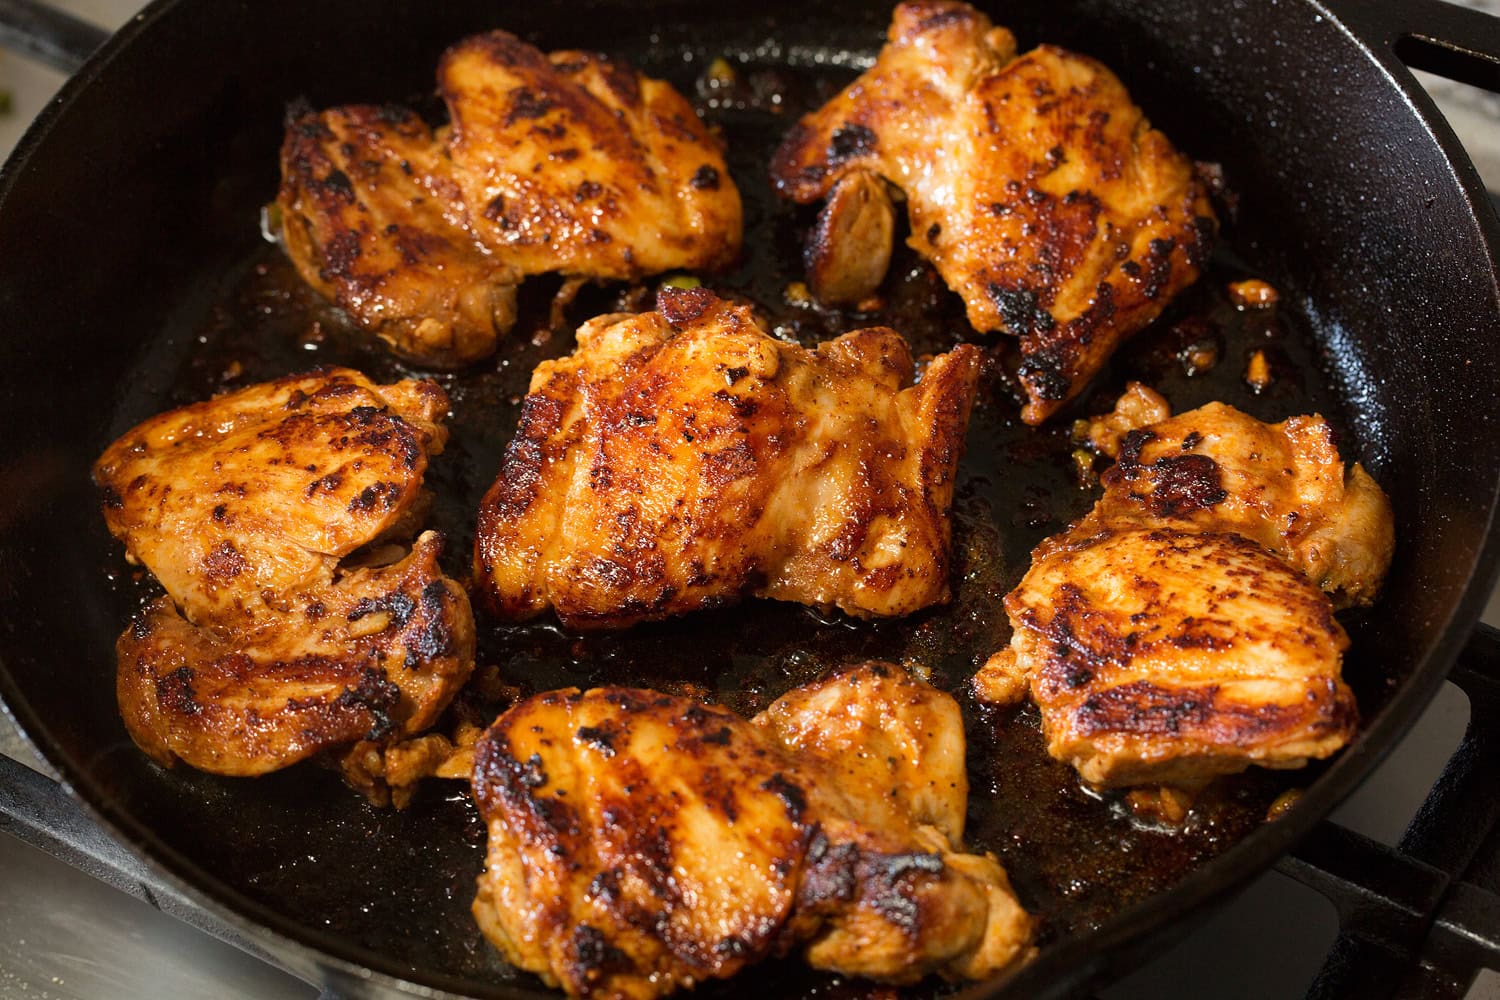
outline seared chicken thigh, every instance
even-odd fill
[[[1389,565],[1394,543],[1392,515],[1387,497],[1358,464],[1346,471],[1321,416],[1295,417],[1270,426],[1219,403],[1127,432],[1119,444],[1119,462],[1104,474],[1105,494],[1085,518],[1037,547],[1030,571],[1004,601],[1014,632],[1010,648],[992,657],[975,679],[983,699],[1008,703],[1029,693],[1039,706],[1050,751],[1097,785],[1190,784],[1251,765],[1294,767],[1331,754],[1348,742],[1357,722],[1357,706],[1339,671],[1348,639],[1333,615],[1335,605],[1372,602]]]
[[[963,733],[952,698],[907,678],[899,667],[871,664],[850,669],[773,707],[755,726],[722,709],[639,689],[558,690],[523,701],[501,716],[477,745],[473,789],[491,839],[474,911],[484,933],[511,962],[578,996],[649,998],[734,973],[759,959],[801,948],[815,967],[906,983],[936,971],[952,978],[983,978],[1028,955],[1031,924],[993,858],[959,853],[963,810]],[[862,740],[883,741],[879,719],[897,719],[914,727],[899,737],[901,761],[860,751]],[[930,797],[950,826],[934,829],[923,809],[907,807]],[[819,702],[843,704],[850,712],[828,720]]]
[[[473,670],[474,632],[467,596],[437,565],[442,540],[428,532],[394,566],[388,553],[373,553],[363,566],[343,561],[372,542],[409,539],[424,508],[421,486],[429,455],[442,450],[447,396],[430,381],[378,386],[351,370],[335,369],[257,385],[151,418],[112,444],[94,467],[109,528],[164,586],[168,595],[149,605],[119,639],[118,693],[127,728],[140,746],[163,764],[179,757],[196,767],[226,774],[259,774],[361,739],[394,740],[427,727]]]
[[[1336,608],[1373,603],[1394,549],[1394,525],[1389,500],[1359,463],[1346,470],[1336,447],[1331,426],[1320,416],[1293,416],[1278,424],[1266,424],[1228,405],[1216,402],[1125,434],[1120,444],[1117,464],[1103,474],[1104,496],[1075,531],[1089,532],[1128,523],[1151,527],[1169,523],[1195,530],[1232,532],[1249,538],[1289,562],[1293,568],[1330,596]]]
[[[897,6],[887,42],[874,66],[825,106],[800,120],[772,160],[773,179],[782,194],[802,204],[830,198],[808,248],[813,290],[836,302],[852,302],[875,289],[891,239],[870,180],[880,178],[904,192],[913,248],[932,262],[949,287],[964,299],[970,323],[979,331],[1002,330],[1021,339],[1020,377],[1029,399],[1022,418],[1039,424],[1080,391],[1120,342],[1155,319],[1175,294],[1196,279],[1216,230],[1215,214],[1191,164],[1144,116],[1116,77],[1096,60],[1047,45],[1017,57],[1013,35],[964,3],[918,0]],[[860,244],[858,253],[839,247],[841,240]]]
[[[859,616],[902,615],[948,598],[949,508],[979,368],[979,351],[966,346],[933,360],[916,386],[909,347],[890,329],[862,329],[809,350],[768,336],[747,308],[731,305],[704,289],[665,289],[655,313],[597,318],[581,328],[573,355],[538,366],[499,477],[480,507],[474,577],[492,611],[507,619],[529,618],[551,607],[570,628],[617,627],[729,603],[749,594],[843,610]]]
[[[439,89],[451,121],[436,134],[410,110],[356,106],[295,113],[289,121],[282,151],[282,185],[278,200],[286,249],[306,280],[408,359],[439,367],[457,367],[488,355],[514,319],[515,287],[525,276],[557,271],[573,277],[630,280],[666,270],[722,267],[737,257],[741,236],[741,205],[718,145],[683,97],[667,84],[594,54],[566,51],[545,55],[506,32],[496,31],[466,39],[445,52],[438,70]]]
[[[684,97],[666,83],[594,53],[563,51],[546,54],[498,30],[462,41],[445,53],[438,70],[439,89],[453,119],[446,145],[474,233],[486,249],[530,275],[555,271],[570,275],[627,280],[672,269],[717,269],[732,263],[739,251],[742,225],[740,200],[718,145]]]

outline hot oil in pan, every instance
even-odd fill
[[[861,622],[767,601],[609,634],[574,635],[549,622],[510,627],[481,622],[480,659],[527,692],[563,686],[642,685],[720,700],[747,714],[838,663],[876,657],[920,666],[964,705],[970,750],[970,846],[1000,856],[1029,909],[1043,918],[1042,942],[1090,928],[1131,902],[1160,891],[1258,825],[1275,794],[1313,775],[1249,773],[1212,792],[1182,831],[1169,832],[1133,822],[1118,799],[1083,792],[1071,768],[1047,758],[1034,710],[991,711],[968,698],[965,685],[978,663],[1010,638],[1000,600],[1026,569],[1030,548],[1088,509],[1098,490],[1079,486],[1068,431],[1074,416],[1107,410],[1129,377],[1162,390],[1178,411],[1220,398],[1266,420],[1315,410],[1343,424],[1314,342],[1287,312],[1237,310],[1225,297],[1226,282],[1246,275],[1229,250],[1221,249],[1208,272],[1155,326],[1124,349],[1090,395],[1041,430],[1020,424],[1017,402],[998,362],[974,412],[955,501],[955,598],[950,606],[894,622]],[[445,973],[476,990],[516,977],[481,939],[468,913],[483,854],[484,833],[461,785],[435,783],[404,813],[370,808],[328,772],[303,767],[254,782],[208,777],[182,768],[160,775],[158,806],[180,826],[161,835],[208,870],[287,918],[358,944],[422,979]],[[764,164],[789,123],[843,82],[805,71],[741,66],[734,81],[697,90],[701,109],[722,130],[746,209],[746,257],[737,272],[708,284],[756,301],[778,335],[810,344],[860,326],[888,324],[906,335],[919,355],[938,353],[969,331],[960,302],[909,250],[898,250],[879,311],[832,313],[788,301],[786,286],[801,279],[800,247],[810,216],[772,198]],[[213,311],[163,407],[323,363],[348,364],[382,381],[417,375],[350,331],[342,318],[304,287],[275,248],[256,253]],[[494,361],[462,374],[435,376],[454,398],[451,442],[428,472],[436,499],[432,520],[449,538],[448,570],[466,577],[477,503],[498,469],[534,365],[573,349],[571,331],[545,332],[552,281],[537,279],[523,289],[521,321]],[[756,974],[754,990],[782,995],[865,995],[866,986],[813,975],[787,960]],[[643,291],[591,289],[570,310],[570,321],[649,300]],[[1242,380],[1248,359],[1258,349],[1270,359],[1274,380],[1257,394]],[[712,996],[737,992],[729,982],[700,989]],[[947,989],[930,983],[915,994]]]

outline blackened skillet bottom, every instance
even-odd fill
[[[951,605],[898,621],[869,623],[763,601],[616,634],[574,636],[547,622],[512,627],[481,621],[479,658],[527,692],[572,685],[632,684],[711,696],[747,714],[836,664],[863,657],[919,664],[962,702],[969,740],[971,847],[999,855],[1027,908],[1042,919],[1042,944],[1078,933],[1174,882],[1257,827],[1277,793],[1310,782],[1317,771],[1246,774],[1213,789],[1180,832],[1133,823],[1118,797],[1083,792],[1071,769],[1046,757],[1034,709],[988,711],[969,698],[965,684],[977,665],[1010,638],[999,600],[1026,569],[1031,547],[1087,510],[1098,490],[1079,487],[1068,429],[1074,417],[1108,409],[1128,378],[1141,379],[1164,393],[1178,412],[1219,398],[1267,421],[1313,410],[1347,426],[1318,348],[1293,303],[1274,310],[1238,310],[1227,301],[1225,284],[1248,274],[1225,246],[1206,274],[1155,326],[1126,347],[1088,395],[1043,429],[1022,426],[1012,388],[997,365],[973,415],[955,500],[955,598]],[[468,910],[483,856],[483,830],[462,785],[433,782],[404,813],[369,807],[328,771],[309,766],[254,781],[216,778],[181,768],[166,772],[143,763],[129,808],[174,848],[229,885],[298,924],[337,937],[374,968],[484,993],[508,982],[535,988],[537,981],[506,968],[478,934]],[[940,352],[970,332],[959,302],[909,250],[898,251],[877,313],[827,312],[788,304],[783,289],[801,276],[800,245],[810,214],[776,202],[763,164],[791,121],[823,100],[848,74],[751,65],[727,88],[697,87],[699,105],[729,143],[731,168],[746,202],[746,256],[739,270],[708,284],[756,301],[777,334],[809,344],[861,326],[887,324],[906,335],[919,355]],[[384,381],[418,374],[351,333],[343,319],[303,287],[277,249],[266,245],[227,280],[195,343],[151,350],[152,366],[132,376],[171,388],[147,407],[116,415],[121,428],[151,412],[322,363],[348,364]],[[453,397],[452,442],[428,474],[437,497],[432,522],[449,538],[448,571],[466,577],[475,509],[496,472],[534,365],[572,350],[571,330],[544,331],[554,280],[538,279],[524,288],[522,319],[496,361],[457,375],[435,375]],[[873,988],[806,971],[788,959],[770,964],[743,982],[706,985],[698,995],[864,996]],[[607,310],[650,302],[645,291],[589,289],[568,312],[571,324]],[[117,579],[119,621],[157,590],[118,561],[105,568]],[[1258,349],[1270,358],[1275,381],[1258,395],[1242,379],[1249,356]],[[1180,357],[1188,344],[1215,344],[1220,363],[1191,376]],[[647,67],[688,89],[681,65]],[[934,995],[951,988],[931,982],[899,994]],[[1376,694],[1353,675],[1350,682],[1368,706]]]

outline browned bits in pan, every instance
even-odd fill
[[[1252,354],[1248,362],[1244,378],[1247,384],[1257,393],[1264,391],[1272,383],[1273,377],[1271,367],[1264,351],[1256,350]]]
[[[1266,819],[1272,821],[1280,818],[1289,812],[1300,799],[1303,793],[1302,789],[1296,788],[1291,788],[1278,795],[1267,810]]]
[[[1229,283],[1228,290],[1232,301],[1241,308],[1263,308],[1274,306],[1279,300],[1279,294],[1273,285],[1257,278]]]

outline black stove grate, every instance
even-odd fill
[[[1327,896],[1339,913],[1340,935],[1308,994],[1308,998],[1463,997],[1482,968],[1500,969],[1500,755],[1500,632],[1480,625],[1449,677],[1470,699],[1470,718],[1466,733],[1397,847],[1393,849],[1333,823],[1322,823],[1277,869]]]

